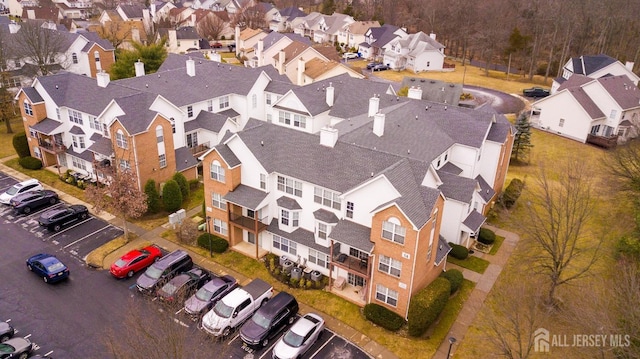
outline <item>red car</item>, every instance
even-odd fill
[[[117,278],[129,278],[133,276],[135,272],[145,269],[157,260],[163,255],[161,251],[157,246],[152,245],[141,249],[136,249],[129,252],[122,256],[122,257],[112,264],[110,271],[113,276]]]

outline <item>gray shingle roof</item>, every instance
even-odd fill
[[[86,149],[95,153],[97,153],[106,156],[111,156],[114,154],[113,147],[111,140],[96,133],[94,133],[89,139],[95,142]]]
[[[332,230],[328,237],[336,241],[358,249],[370,254],[374,247],[374,243],[370,241],[371,229],[365,226],[346,220],[341,220]]]
[[[600,118],[605,117],[605,115],[590,97],[583,89],[582,87],[574,87],[568,89],[569,92],[576,100],[592,119],[596,119]]]
[[[313,212],[313,213],[316,220],[327,223],[338,223],[339,219],[334,213],[324,209],[319,209]]]
[[[576,58],[572,58],[574,73],[582,74],[588,76],[594,72],[599,70],[617,61],[608,55],[600,54],[598,55],[584,55]]]
[[[213,113],[206,111],[200,111],[196,118],[192,120],[185,123],[184,128],[185,132],[193,131],[198,129],[202,129],[217,133],[219,132],[229,117],[224,115],[220,113]]]
[[[439,265],[442,261],[444,259],[445,259],[452,248],[451,247],[442,236],[439,236],[438,243],[438,248],[436,253],[435,264],[435,265]]]
[[[511,124],[503,115],[499,114],[495,114],[496,122],[491,124],[491,126],[487,138],[488,141],[492,141],[500,143],[504,143],[510,133],[515,133],[515,130]]]
[[[476,178],[481,189],[479,193],[482,198],[487,203],[495,196],[495,192],[494,190],[486,181],[480,174]]]
[[[298,202],[294,199],[286,196],[281,196],[276,201],[278,206],[286,209],[293,210],[298,210],[302,209],[302,208]]]
[[[326,254],[330,254],[330,248],[320,245],[315,242],[315,235],[313,232],[300,228],[290,233],[280,230],[278,226],[278,220],[274,218],[267,228],[267,231],[271,233],[288,239],[292,241],[300,244],[314,249],[318,251]]]
[[[109,41],[100,37],[96,32],[92,32],[87,31],[85,32],[79,33],[88,40],[91,46],[94,42],[106,51],[115,50],[113,44]]]
[[[440,168],[440,172],[441,171],[457,175],[459,175],[464,171],[451,162],[447,162]]]
[[[234,190],[227,193],[223,198],[227,201],[238,205],[255,211],[263,200],[267,197],[268,193],[265,192],[246,185],[240,184]]]
[[[34,104],[44,102],[44,100],[34,87],[23,87],[22,90],[30,101]]]
[[[45,118],[45,119],[37,123],[30,128],[45,135],[50,135],[54,133],[61,133],[63,129],[61,126],[63,124],[60,122],[49,118]],[[56,128],[58,131],[56,132]]]
[[[134,95],[118,98],[114,100],[125,113],[125,114],[117,117],[130,134],[132,135],[144,132],[157,115],[157,112],[150,110],[151,105],[157,97],[156,95],[149,93],[141,92]]]
[[[92,162],[94,158],[93,153],[90,151],[86,150],[81,153],[75,152],[72,146],[68,148],[67,147],[66,153],[72,156],[82,159],[86,161]]]
[[[235,167],[241,164],[241,162],[233,152],[233,151],[226,146],[227,145],[221,144],[214,147],[214,148],[222,158],[228,165],[231,168]]]
[[[328,87],[330,82],[334,88],[334,104],[329,113],[332,117],[344,119],[351,118],[368,113],[369,101],[374,95],[380,95],[380,108],[396,105],[399,102],[404,102],[408,100],[406,97],[398,97],[394,95],[389,95],[386,93],[392,89],[388,83],[374,82],[353,78],[346,74],[337,76],[305,86],[316,90],[319,86],[322,92],[322,86]],[[318,97],[317,90],[316,93],[311,93],[312,96]],[[326,97],[323,91],[321,96]]]
[[[136,18],[140,18],[140,20],[143,16],[143,7],[140,5],[131,5],[121,4],[118,6],[120,6],[126,16],[130,19]]]
[[[475,210],[472,210],[463,222],[463,225],[467,227],[469,229],[474,233],[478,233],[479,230],[486,220],[486,217]]]
[[[201,60],[210,61],[205,58],[203,53],[198,52],[194,52],[187,55],[179,54],[169,53],[162,64],[159,68],[157,72],[162,72],[181,68],[185,68],[186,60],[191,58],[195,61],[203,61]]]
[[[437,172],[440,178],[444,182],[437,188],[440,189],[445,197],[459,201],[463,203],[470,204],[474,193],[476,190],[477,180],[455,175],[439,170]]]
[[[188,147],[182,147],[175,150],[176,168],[176,172],[181,172],[187,169],[194,167],[198,165],[198,161],[193,155]]]
[[[69,131],[69,133],[77,135],[83,135],[86,133],[78,126],[74,125]]]
[[[640,107],[640,89],[625,75],[619,75],[621,76],[603,77],[597,80],[614,99],[623,110],[627,110]]]
[[[401,87],[419,87],[422,91],[422,99],[435,102],[444,103],[456,106],[458,105],[463,90],[461,84],[448,83],[443,81],[426,79],[423,78],[405,77],[401,83]]]

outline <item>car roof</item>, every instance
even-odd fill
[[[121,258],[121,259],[126,260],[131,260],[138,257],[138,256],[143,253],[138,249],[134,249],[124,254]]]
[[[56,257],[52,256],[50,256],[43,258],[39,259],[40,262],[47,267],[53,264],[60,262]]]
[[[14,186],[18,187],[19,188],[26,186],[27,185],[40,183],[39,182],[37,179],[29,179],[15,184]]]
[[[312,330],[316,325],[317,324],[313,322],[305,317],[301,317],[291,328],[291,331],[299,335],[304,336]]]

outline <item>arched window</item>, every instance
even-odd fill
[[[404,244],[404,241],[406,233],[406,228],[401,226],[401,222],[396,217],[390,217],[387,221],[383,221],[382,226],[382,238],[401,244]]]
[[[211,178],[220,182],[225,182],[225,170],[216,159],[211,163],[210,174]]]
[[[163,133],[163,129],[162,126],[158,125],[156,128],[156,134],[157,142],[160,143],[164,141]]]

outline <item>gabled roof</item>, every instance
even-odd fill
[[[339,65],[336,61],[324,61],[318,58],[313,58],[305,63],[305,69],[304,74],[310,78],[314,79],[324,74]]]
[[[294,41],[282,50],[285,54],[285,58],[284,63],[286,64],[293,60],[301,53],[308,48],[310,48],[310,46],[304,43],[298,41]],[[277,60],[279,59],[279,52],[272,57]]]
[[[219,113],[214,113],[206,111],[200,111],[194,120],[189,121],[184,123],[184,129],[185,133],[199,129],[202,129],[217,133],[221,130],[226,121],[230,117]]]
[[[157,95],[145,92],[141,92],[136,94],[115,99],[114,100],[125,113],[124,115],[117,116],[118,119],[126,129],[129,134],[134,135],[146,131],[151,123],[157,115],[157,112],[150,110],[151,104],[156,100]]]
[[[135,5],[120,4],[119,6],[127,17],[129,19],[142,19],[143,17],[143,6],[135,4]]]
[[[474,233],[478,233],[479,230],[486,220],[486,217],[481,214],[475,210],[472,210],[462,223],[465,226],[469,229]]]
[[[604,54],[598,55],[585,55],[577,57],[571,59],[573,66],[573,74],[580,74],[588,76],[601,69],[611,64],[616,62],[617,60],[609,56]]]
[[[22,18],[26,19],[29,18],[28,13],[33,10],[34,17],[32,19],[44,20],[48,20],[52,21],[56,23],[58,22],[58,18],[60,11],[57,7],[53,6],[54,7],[43,7],[39,6],[35,7],[23,7]]]
[[[372,27],[380,27],[380,23],[377,21],[356,21],[356,22],[348,24],[344,26],[344,30],[352,34],[362,35],[365,34],[368,29]]]
[[[226,192],[228,193],[224,195],[224,199],[234,204],[256,211],[261,202],[267,197],[268,193],[254,188],[246,185],[240,184],[232,191]]]
[[[451,247],[441,235],[440,234],[438,241],[438,249],[436,253],[435,263],[436,267],[438,265],[445,259],[452,248]]]
[[[315,219],[326,223],[338,223],[339,219],[333,212],[321,208],[313,212],[314,216]]]
[[[337,241],[358,249],[370,254],[374,247],[374,243],[370,241],[371,229],[367,227],[348,220],[340,220],[336,226],[332,230],[329,237]]]
[[[198,160],[194,157],[189,148],[185,147],[180,147],[182,148],[175,149],[176,171],[181,172],[186,170],[190,168],[196,167],[198,164]]]
[[[315,240],[315,236],[314,232],[309,231],[299,227],[291,233],[286,232],[279,229],[278,218],[273,218],[267,229],[269,232],[288,239],[305,246],[316,250],[322,253],[330,254],[329,248],[316,243]]]
[[[384,46],[391,41],[399,36],[394,33],[401,28],[396,26],[388,24],[383,25],[383,26],[375,28],[370,28],[371,34],[374,39],[376,39],[371,45],[371,46],[380,48]]]
[[[114,154],[113,147],[111,140],[95,132],[89,139],[94,143],[86,149],[92,152],[106,156],[111,156]]]
[[[307,14],[303,11],[297,7],[293,6],[294,7],[289,7],[279,10],[279,12],[280,16],[287,19],[287,21],[290,21],[296,18],[301,17],[305,17]]]
[[[277,205],[280,207],[291,210],[301,210],[302,208],[298,202],[294,199],[290,197],[286,196],[280,196],[276,201]]]
[[[474,192],[476,192],[477,180],[448,173],[444,171],[437,171],[438,175],[443,183],[437,188],[442,191],[443,195],[447,198],[453,199],[466,204],[471,204]]]
[[[319,45],[313,46],[313,49],[328,59],[333,61],[340,62],[342,58],[341,57],[336,50],[334,46],[327,46],[327,44],[323,44]]]
[[[236,167],[242,163],[240,161],[230,148],[223,144],[218,145],[214,147],[215,150],[227,164],[230,168]]]
[[[597,80],[606,91],[613,97],[616,102],[623,110],[627,110],[640,107],[640,91],[636,85],[625,75],[618,75],[620,76],[602,77]]]
[[[478,175],[476,178],[480,187],[481,188],[479,193],[485,202],[485,203],[489,203],[489,201],[493,198],[495,194],[495,190],[491,187],[481,175]]]
[[[168,53],[167,56],[157,72],[162,72],[181,68],[185,68],[186,61],[190,58],[199,61],[204,61],[202,60],[211,61],[206,59],[203,53],[198,52],[194,52],[186,55],[182,54]]]
[[[34,87],[23,87],[21,90],[33,104],[44,102],[44,100]]]
[[[593,79],[581,74],[574,74],[567,80],[563,79],[562,85],[558,88],[556,92],[562,91],[563,90],[567,88],[577,87],[593,81]]]
[[[263,32],[261,29],[258,29],[246,28],[240,32],[240,34],[239,39],[245,41]]]
[[[62,124],[61,122],[48,118],[46,118],[32,126],[30,128],[45,135],[50,135],[54,133],[60,132],[62,131],[56,131]]]
[[[574,87],[567,90],[576,100],[580,105],[587,113],[591,119],[596,119],[605,117],[605,115],[585,91],[582,87]]]

